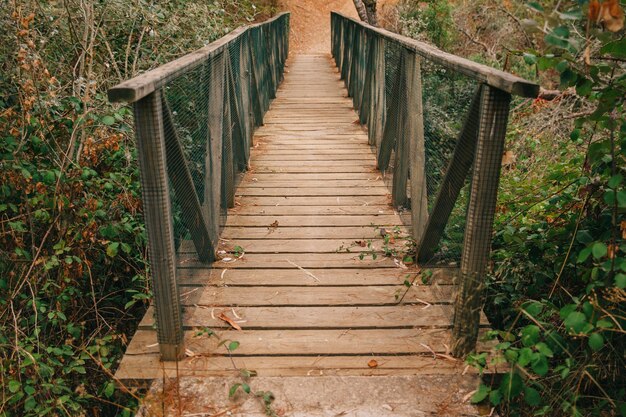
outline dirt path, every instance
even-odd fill
[[[291,27],[290,52],[299,53],[328,53],[330,50],[330,11],[337,11],[353,17],[358,18],[354,5],[352,0],[280,0],[282,9],[291,12]]]

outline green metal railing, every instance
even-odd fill
[[[336,13],[331,14],[331,42],[332,54],[363,124],[368,126],[370,144],[376,147],[378,168],[392,179],[392,202],[397,207],[411,208],[412,236],[417,245],[417,257],[420,264],[460,262],[460,280],[454,308],[452,349],[455,356],[464,356],[476,347],[482,303],[481,293],[489,257],[501,164],[511,96],[536,97],[539,91],[538,85],[509,74],[442,51],[430,45],[374,27]]]
[[[146,225],[158,339],[163,360],[175,360],[184,353],[182,318],[176,267],[184,241],[192,241],[198,260],[207,263],[214,260],[219,234],[220,224],[224,224],[227,208],[233,207],[236,176],[247,168],[254,127],[260,125],[281,80],[288,52],[289,32],[289,13],[283,13],[263,23],[242,27],[201,49],[109,89],[109,101],[133,103]]]

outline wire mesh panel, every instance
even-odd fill
[[[234,205],[235,186],[238,174],[247,170],[254,127],[260,125],[281,80],[288,51],[289,13],[283,13],[266,22],[237,29],[219,40],[197,51],[117,86],[108,91],[110,100],[134,103],[144,204],[149,242],[157,331],[163,359],[174,360],[182,353],[182,324],[176,277],[176,262],[182,260],[210,262],[214,259],[221,225],[225,223],[228,208]]]
[[[377,164],[391,188],[392,204],[398,208],[411,209],[412,236],[416,244],[418,261],[423,264],[460,264],[462,284],[455,307],[453,352],[458,355],[467,354],[476,342],[481,281],[487,266],[502,153],[511,93],[534,98],[538,93],[538,86],[520,78],[444,52],[432,46],[363,23],[336,13],[331,13],[331,51],[362,122],[369,127],[369,143],[377,148]]]

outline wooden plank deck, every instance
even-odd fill
[[[132,341],[115,376],[124,381],[142,382],[167,376],[213,377],[238,375],[238,369],[255,370],[259,376],[366,375],[461,375],[465,365],[448,357],[454,270],[437,270],[428,284],[413,286],[399,305],[396,298],[405,291],[404,281],[415,276],[417,268],[404,266],[399,258],[383,256],[381,229],[406,234],[411,216],[395,212],[390,206],[390,193],[375,166],[375,156],[367,143],[367,133],[358,123],[352,104],[329,57],[300,55],[291,58],[283,82],[262,127],[256,131],[250,169],[237,187],[235,208],[230,211],[222,235],[222,249],[229,252],[237,245],[246,251],[242,258],[217,261],[210,269],[196,260],[192,245],[182,245],[178,272],[183,296],[187,357],[178,363],[160,362],[152,309],[148,311]],[[230,354],[220,340],[238,341],[241,345]],[[406,242],[400,235],[391,246],[400,251]],[[243,329],[238,331],[220,317],[226,316]],[[362,243],[371,241],[376,260]],[[211,329],[217,336],[208,336],[202,329]],[[478,349],[489,349],[483,342]],[[483,328],[489,326],[483,316]]]

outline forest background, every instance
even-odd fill
[[[106,88],[207,44],[240,25],[265,19],[283,6],[271,0],[179,0],[164,2],[107,0],[3,1],[0,6],[0,416],[131,416],[138,405],[138,394],[116,386],[112,374],[150,299],[142,207],[130,108],[107,103]],[[626,148],[626,40],[623,27],[624,5],[617,1],[428,0],[378,3],[378,25],[434,44],[446,50],[536,81],[543,87],[540,99],[514,101],[509,125],[485,308],[500,341],[498,347],[513,369],[500,381],[479,386],[471,401],[498,405],[501,415],[626,416],[625,384],[626,192],[624,184]],[[484,356],[470,356],[467,361],[480,368],[490,365]]]

